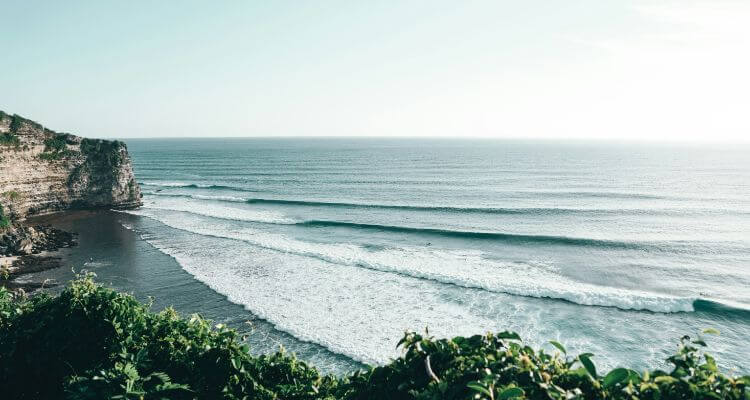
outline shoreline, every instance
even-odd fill
[[[186,271],[175,258],[163,252],[140,236],[161,224],[139,216],[115,211],[101,210],[78,210],[36,217],[28,223],[47,223],[58,229],[79,233],[77,246],[45,255],[59,257],[60,267],[27,274],[19,278],[21,282],[39,286],[45,282],[59,282],[57,287],[44,286],[46,291],[53,295],[61,290],[82,271],[93,272],[97,276],[95,280],[107,287],[132,294],[142,302],[152,302],[152,309],[157,311],[171,306],[182,315],[199,314],[209,320],[229,326],[246,335],[252,353],[258,355],[275,353],[282,345],[288,352],[297,354],[302,359],[315,364],[320,370],[337,374],[343,374],[364,368],[362,364],[342,355],[335,353],[318,343],[305,341],[279,329],[273,324],[255,315],[243,305],[235,303]]]

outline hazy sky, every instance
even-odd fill
[[[0,110],[25,115],[55,129],[92,137],[239,136],[450,136],[712,140],[750,140],[750,0],[619,1],[615,0],[565,1],[351,1],[71,1],[3,0],[0,13]]]

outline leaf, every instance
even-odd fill
[[[585,368],[590,375],[595,378],[597,377],[596,369],[594,364],[590,359],[590,353],[586,353],[578,356],[579,360],[581,363]]]
[[[629,377],[629,373],[628,370],[624,368],[616,368],[608,373],[603,380],[603,386],[606,388],[613,386]]]
[[[564,346],[560,343],[556,341],[549,341],[549,343],[556,347],[559,350],[564,354],[567,354],[567,352]]]
[[[135,357],[135,361],[138,362],[139,362],[145,359],[148,355],[148,350],[145,348],[143,348],[139,350]]]
[[[521,338],[517,333],[508,331],[504,331],[497,334],[497,338],[502,339],[517,340],[521,341],[522,339]]]
[[[642,379],[641,375],[636,371],[629,369],[628,370],[628,379],[627,377],[628,382],[637,383],[641,383]]]
[[[490,392],[488,388],[484,387],[481,383],[477,381],[472,381],[474,382],[469,382],[467,385],[469,388],[487,395],[488,396],[493,397],[492,393]]]
[[[515,387],[504,390],[502,393],[499,394],[498,399],[501,400],[510,399],[520,397],[524,395],[524,391],[521,388]]]
[[[659,384],[664,383],[672,383],[677,382],[677,379],[673,377],[667,375],[663,376],[655,377],[654,382]]]
[[[709,371],[714,372],[718,372],[718,369],[714,358],[710,355],[706,353],[705,352],[704,357],[706,361],[706,367]]]
[[[720,331],[716,330],[718,329],[710,328],[706,328],[708,329],[703,330],[704,335],[705,334],[720,335]]]

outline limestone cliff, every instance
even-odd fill
[[[132,208],[141,205],[140,189],[134,178],[132,166],[125,144],[121,142],[83,138],[69,134],[54,132],[33,121],[0,111],[0,202],[6,214],[19,218],[71,209],[92,208]]]

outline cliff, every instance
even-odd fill
[[[132,208],[141,205],[140,189],[134,178],[132,166],[125,144],[121,142],[83,138],[69,134],[52,131],[35,122],[16,115],[8,115],[0,110],[0,204],[5,214],[18,219],[33,215],[37,215],[72,209],[101,208]]]

